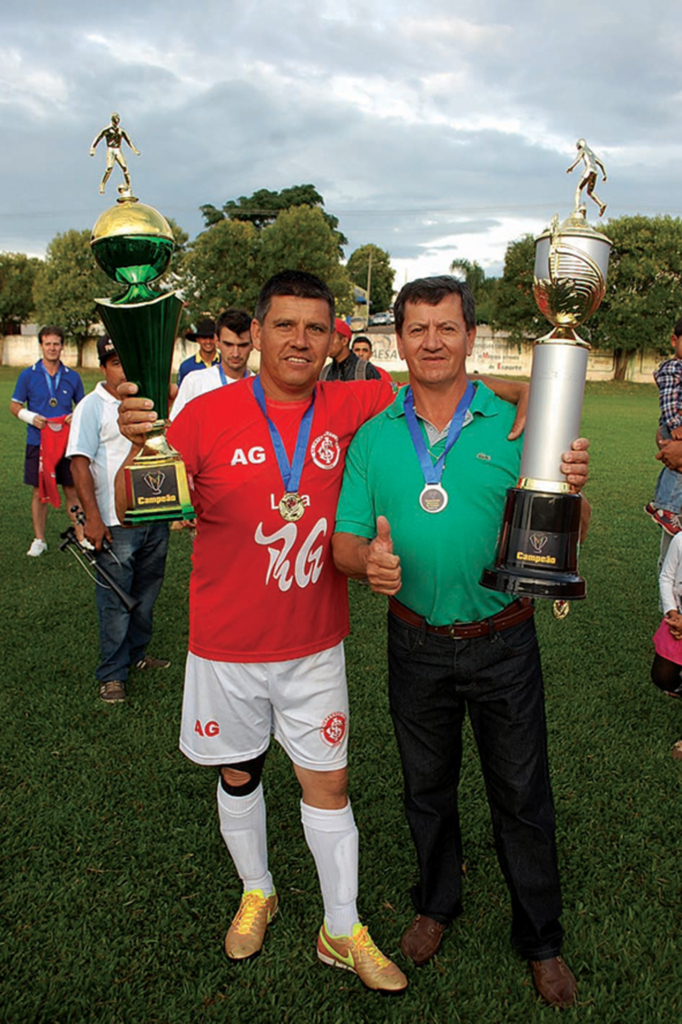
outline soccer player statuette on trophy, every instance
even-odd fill
[[[116,298],[95,300],[97,310],[114,344],[127,378],[138,385],[140,395],[152,399],[160,417],[147,437],[144,449],[125,470],[128,507],[124,521],[128,525],[146,521],[193,518],[185,467],[180,456],[167,442],[164,431],[173,352],[182,303],[176,292],[158,293],[150,287],[166,270],[175,246],[170,225],[160,213],[133,196],[127,166],[108,152],[107,169],[100,187],[102,193],[115,162],[122,165],[125,183],[119,186],[117,203],[101,214],[92,230],[91,245],[96,262],[111,279],[128,287],[124,294]],[[95,139],[105,138],[107,146],[120,154],[121,140],[130,141],[119,125],[119,114],[112,114],[112,124]]]
[[[561,456],[579,435],[589,347],[574,331],[597,310],[604,296],[611,242],[605,235],[594,230],[586,221],[586,207],[581,202],[583,189],[598,206],[601,217],[606,207],[593,192],[599,167],[606,181],[605,167],[581,138],[577,143],[578,155],[569,172],[583,159],[585,167],[575,193],[575,211],[560,225],[556,214],[550,227],[537,238],[534,277],[534,298],[541,312],[555,328],[537,342],[534,349],[529,404],[518,486],[508,490],[495,566],[484,571],[481,581],[484,586],[509,593],[567,601],[586,597],[585,582],[577,573],[581,496],[572,494],[560,469]]]

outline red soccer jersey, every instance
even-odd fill
[[[69,437],[70,425],[66,423],[67,415],[47,420],[46,426],[40,431],[39,480],[39,499],[42,504],[50,503],[54,508],[59,508],[61,503],[56,480],[56,467],[65,454]]]
[[[200,657],[216,661],[259,662],[287,660],[305,656],[332,647],[349,633],[347,581],[334,567],[330,548],[347,447],[358,428],[392,402],[392,390],[383,382],[322,382],[317,384],[313,419],[298,491],[307,507],[298,522],[284,522],[277,507],[285,489],[266,421],[253,395],[253,378],[199,397],[187,405],[168,429],[168,440],[182,455],[191,478],[192,498],[199,520],[190,586],[190,651]],[[293,457],[299,424],[310,402],[268,402],[268,415],[277,426],[290,461]]]

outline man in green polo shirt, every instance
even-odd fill
[[[462,754],[461,727],[468,709],[485,779],[500,864],[512,896],[512,945],[530,963],[536,989],[551,1006],[566,1006],[575,1002],[576,981],[561,957],[561,896],[556,856],[554,812],[549,781],[542,677],[531,602],[480,587],[481,570],[493,562],[506,491],[518,482],[521,442],[507,440],[514,411],[481,383],[471,384],[466,378],[466,360],[472,351],[476,333],[474,301],[466,285],[449,277],[422,279],[404,286],[394,306],[399,354],[407,361],[411,383],[387,410],[362,427],[349,448],[333,543],[336,566],[352,578],[366,577],[375,592],[389,595],[389,699],[405,780],[405,809],[418,856],[419,882],[413,893],[417,916],[402,938],[402,952],[420,966],[439,950],[446,925],[460,913],[462,848],[457,805],[458,780]],[[587,480],[587,442],[579,439],[563,457],[562,470],[577,491]]]

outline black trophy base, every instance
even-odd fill
[[[577,571],[577,556],[579,541],[581,499],[579,495],[535,491],[513,487],[507,493],[501,536],[494,568],[484,569],[480,583],[487,588],[521,596],[551,599],[578,600],[586,598],[586,584]]]

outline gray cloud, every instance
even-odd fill
[[[655,0],[644,9],[632,0],[603,4],[482,0],[474,8],[458,0],[378,0],[372,7],[348,0],[264,0],[244,6],[200,0],[189,6],[174,0],[141,4],[127,0],[112,5],[74,0],[63,7],[34,2],[2,15],[3,61],[0,76],[1,173],[0,248],[42,252],[55,232],[92,225],[103,205],[96,188],[105,162],[101,146],[94,161],[87,156],[90,141],[116,108],[143,157],[128,160],[137,194],[176,219],[193,235],[203,228],[198,206],[269,188],[313,181],[354,247],[373,240],[402,261],[470,255],[499,270],[505,251],[504,231],[539,230],[555,212],[568,212],[576,177],[564,174],[582,134],[606,160],[610,178],[603,192],[611,214],[679,212],[678,191],[681,32],[676,4]],[[114,178],[106,200],[114,201]]]

